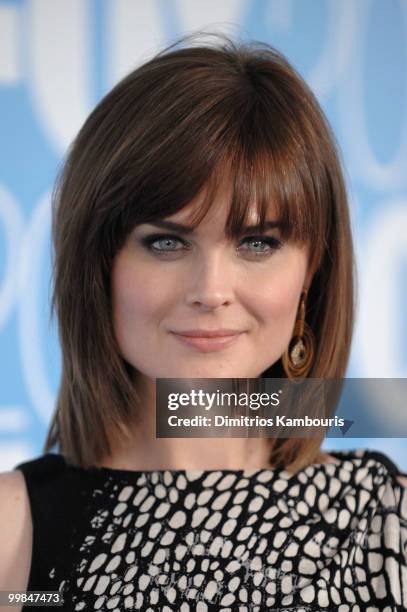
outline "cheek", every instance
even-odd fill
[[[276,324],[281,325],[281,330],[287,331],[294,323],[296,317],[299,299],[304,284],[306,268],[304,258],[292,257],[292,260],[287,265],[276,267],[267,277],[260,290],[253,293],[253,303],[257,309],[257,314],[264,324],[269,324],[273,326],[274,330],[280,329]]]
[[[283,281],[276,286],[274,282],[270,288],[270,292],[265,299],[264,303],[264,307],[267,313],[267,319],[271,322],[278,322],[282,324],[285,322],[289,324],[294,321],[296,315],[299,296],[301,289],[301,284],[295,284],[282,280]]]
[[[114,325],[117,335],[123,334],[125,328],[128,332],[131,327],[142,323],[144,318],[151,312],[154,292],[147,279],[140,269],[133,265],[126,259],[125,255],[118,255],[112,267],[111,284],[113,317]]]
[[[146,325],[149,321],[158,321],[169,308],[169,304],[174,292],[174,283],[172,283],[172,293],[168,281],[168,274],[165,279],[141,263],[137,263],[131,255],[124,251],[116,257],[112,269],[111,282],[113,317],[114,325],[117,335],[129,337],[131,331],[138,329],[137,333],[141,335],[147,330]]]

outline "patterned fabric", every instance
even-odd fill
[[[34,533],[33,556],[28,590],[62,590],[67,610],[110,610],[182,611],[228,610],[233,611],[293,610],[306,612],[318,610],[359,611],[394,611],[407,609],[407,490],[396,479],[399,470],[386,455],[375,451],[359,450],[328,452],[339,460],[340,464],[313,464],[293,475],[282,469],[193,471],[187,470],[131,471],[108,468],[80,468],[69,465],[61,455],[48,454],[15,466],[23,472],[30,498]]]

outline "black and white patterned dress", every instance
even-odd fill
[[[359,450],[328,452],[339,460],[340,464],[312,464],[293,476],[283,469],[190,471],[186,470],[131,471],[100,467],[87,469],[71,466],[59,455],[50,453],[16,466],[24,475],[30,499],[34,538],[31,571],[27,590],[62,590],[66,610],[95,610],[121,612],[127,610],[176,612],[216,610],[244,611],[283,610],[308,611],[323,610],[371,612],[378,610],[390,612],[407,609],[407,490],[397,480],[398,469],[386,455],[375,451]]]

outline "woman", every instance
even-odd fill
[[[239,610],[288,609],[391,610],[407,605],[406,529],[407,507],[405,487],[397,468],[386,455],[366,450],[321,453],[322,438],[155,438],[156,378],[342,378],[346,372],[353,327],[353,254],[346,190],[334,138],[313,93],[284,57],[266,44],[241,45],[217,40],[212,44],[170,47],[125,77],[94,109],[72,145],[54,195],[53,235],[55,252],[53,305],[58,317],[63,366],[56,410],[42,455],[2,476],[3,559],[1,587],[9,589],[62,590],[67,610]]]

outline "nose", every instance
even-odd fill
[[[187,286],[187,295],[186,299],[188,305],[210,310],[221,306],[230,304],[233,300],[232,279],[232,272],[228,267],[224,257],[219,253],[213,252],[205,256],[203,254],[199,259],[199,263],[192,267],[191,272],[191,279]]]

